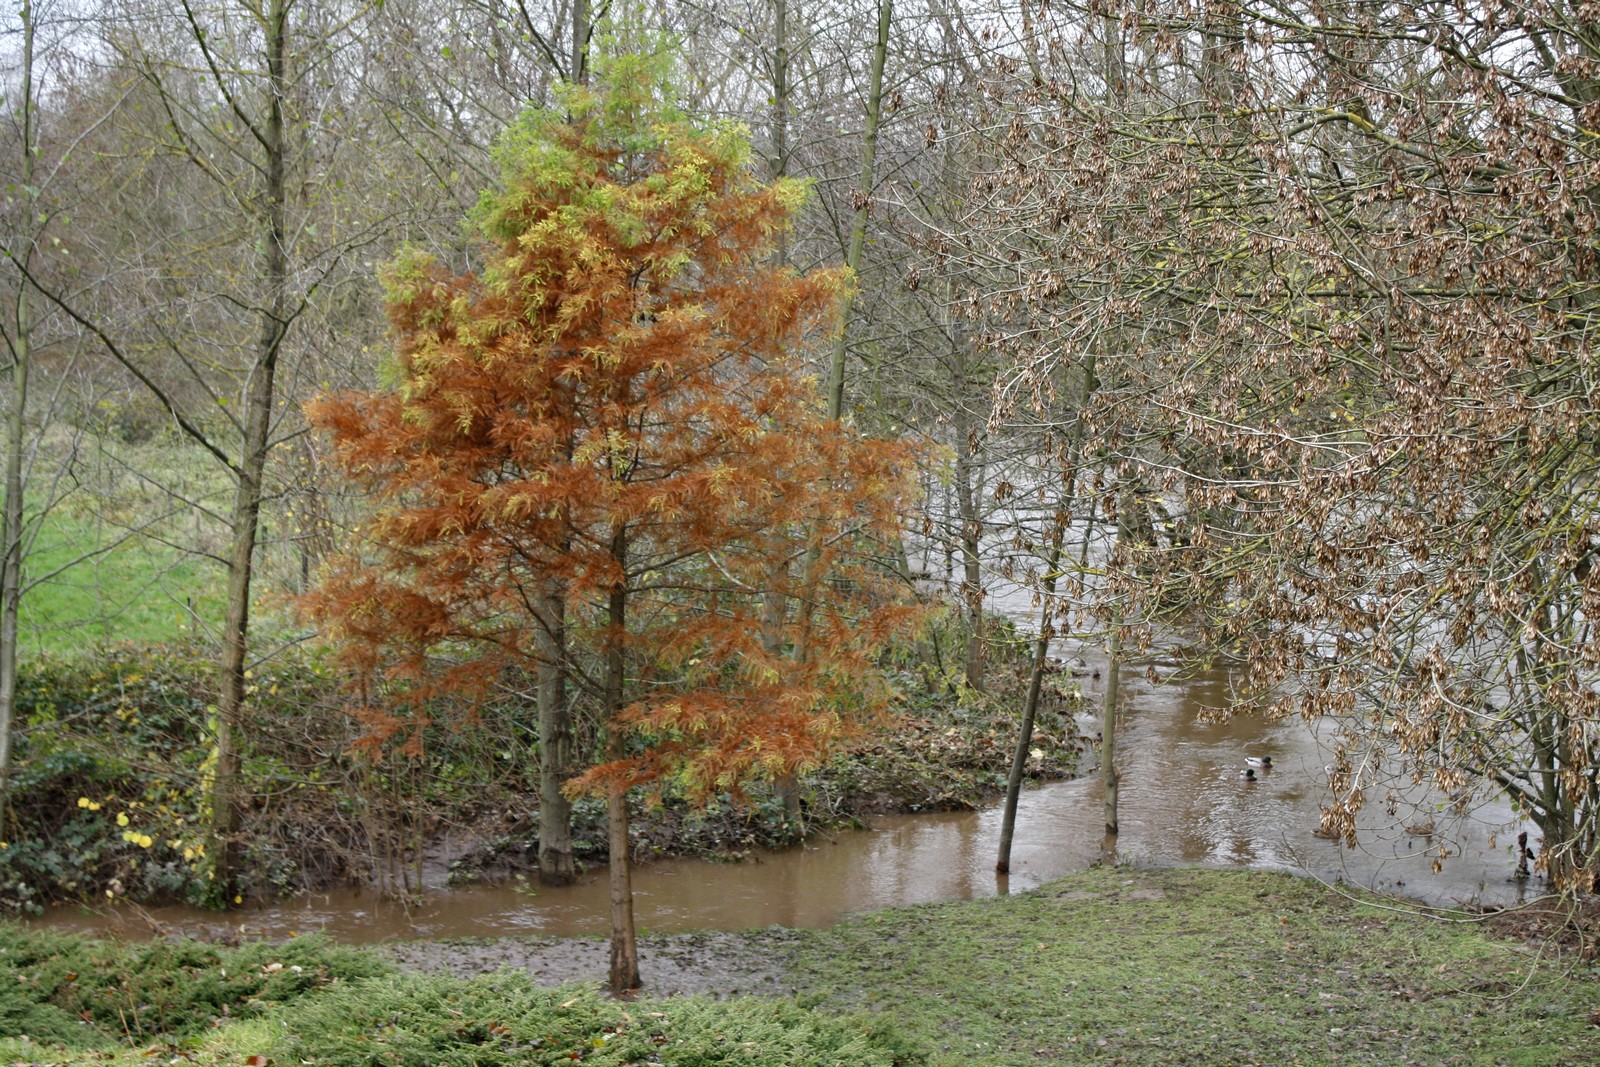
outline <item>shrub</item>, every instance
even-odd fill
[[[121,1040],[137,1042],[179,1038],[199,1033],[220,1019],[248,1017],[341,982],[385,974],[389,967],[370,952],[332,945],[318,935],[278,943],[254,943],[234,949],[195,941],[160,941],[136,944],[93,940],[0,924],[0,1032],[78,1048],[102,1048]]]
[[[721,1002],[693,998],[621,1004],[585,990],[540,988],[526,975],[504,971],[470,980],[403,974],[337,987],[283,1018],[290,1031],[273,1062],[313,1062],[328,1067],[390,1065],[397,1067],[489,1067],[502,1064],[557,1064],[578,1060],[594,1066],[660,1062],[685,1067],[707,1064],[802,1067],[845,1064],[869,1066],[916,1062],[898,1051],[891,1035],[815,1013],[789,1002],[750,998]]]

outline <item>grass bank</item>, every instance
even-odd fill
[[[617,1003],[600,999],[589,984],[540,989],[524,969],[468,978],[333,968],[308,957],[301,967],[320,981],[287,987],[295,999],[263,1008],[260,988],[230,1010],[199,996],[162,1039],[117,1040],[114,1024],[83,1023],[82,1039],[0,1040],[0,1063],[33,1064],[152,1063],[151,1051],[197,1064],[628,1064],[1191,1064],[1441,1064],[1576,1067],[1600,1062],[1600,1030],[1591,1022],[1600,997],[1595,967],[1544,946],[1495,937],[1476,923],[1438,921],[1383,900],[1355,900],[1310,882],[1262,872],[1110,868],[1084,872],[1018,897],[897,909],[856,917],[830,930],[790,936],[755,935],[746,950],[783,963],[793,998],[676,998]],[[0,955],[0,989],[52,1003],[33,963],[12,976]],[[531,969],[538,960],[509,951],[497,956]],[[260,974],[280,961],[249,958]],[[11,1005],[14,1020],[41,1008]],[[560,954],[564,947],[545,941],[535,951]],[[107,997],[126,997],[123,985],[111,981]]]
[[[1490,936],[1479,923],[1423,917],[1411,906],[1371,898],[1364,903],[1311,881],[1265,872],[1113,868],[1080,873],[1018,897],[892,910],[859,917],[821,934],[802,949],[794,973],[805,1003],[834,1010],[858,1006],[892,1018],[901,1034],[936,1064],[1333,1064],[1592,1065],[1600,1062],[1600,1033],[1590,1016],[1600,1004],[1596,968],[1553,950]]]

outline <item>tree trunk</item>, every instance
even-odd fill
[[[254,553],[257,540],[265,468],[268,455],[276,368],[286,328],[285,309],[288,278],[286,251],[286,146],[284,132],[285,62],[288,0],[273,0],[265,25],[269,96],[266,120],[259,134],[263,151],[263,278],[265,293],[254,362],[244,387],[241,459],[231,523],[232,533],[218,691],[215,746],[209,793],[210,817],[208,852],[213,898],[225,903],[234,899],[238,871],[237,840],[241,807],[240,746],[246,729],[245,684]]]
[[[19,614],[22,580],[24,529],[24,485],[22,455],[25,441],[28,380],[31,358],[31,314],[27,279],[19,277],[15,309],[15,329],[11,346],[11,393],[6,422],[3,514],[0,518],[0,618],[0,835],[4,834],[10,779],[11,748],[18,664]],[[32,111],[34,28],[31,3],[24,0],[21,8],[23,59],[21,86],[22,140],[21,185],[25,199],[33,186]],[[24,251],[24,257],[30,257],[31,249]]]
[[[979,511],[979,488],[973,483],[981,479],[976,470],[982,462],[975,428],[966,406],[968,367],[965,348],[957,344],[954,354],[954,406],[951,425],[957,439],[954,484],[960,529],[959,541],[962,569],[959,597],[967,624],[964,653],[964,673],[968,686],[977,691],[984,689],[984,627],[981,558],[983,521]]]
[[[641,987],[631,885],[631,868],[629,852],[629,829],[626,788],[614,785],[607,795],[611,936],[609,966],[609,986],[613,995],[621,995]],[[619,759],[622,754],[615,732],[607,754]]]
[[[871,200],[875,184],[874,176],[878,132],[882,107],[882,89],[887,46],[892,14],[893,0],[880,0],[877,32],[868,91],[866,124],[859,184],[855,196],[855,214],[845,263],[854,275],[859,275]],[[828,384],[828,417],[834,420],[842,418],[848,329],[854,303],[854,289],[841,302],[839,334],[833,351]]]
[[[1120,619],[1113,622],[1111,629],[1106,692],[1102,717],[1102,741],[1101,752],[1105,807],[1105,830],[1107,835],[1118,835],[1118,792],[1120,777],[1115,760],[1116,721],[1117,707],[1120,695],[1121,634]]]
[[[574,742],[565,686],[565,603],[561,590],[552,582],[552,589],[542,600],[538,619],[540,648],[538,699],[540,796],[539,839],[539,879],[543,885],[568,885],[576,879],[571,836],[571,805],[562,788],[571,774]]]
[[[1003,816],[996,870],[998,874],[1008,874],[1017,807],[1042,687],[1042,680],[1052,633],[1051,606],[1056,586],[1057,571],[1061,557],[1065,523],[1058,520],[1052,534],[1051,548],[1048,556],[1039,634],[1035,642],[1032,669],[1016,746],[1011,765]]]
[[[588,55],[591,31],[591,9],[590,0],[573,0],[572,29],[569,80],[575,84],[587,84],[589,69]]]
[[[617,996],[640,987],[632,892],[626,786],[612,785],[607,795],[611,937],[609,979],[611,992]],[[619,578],[608,599],[608,634],[606,647],[605,706],[608,721],[607,758],[612,761],[626,756],[625,740],[618,718],[625,701],[625,647],[627,592],[624,578]],[[627,531],[619,526],[612,530],[611,556],[621,569],[627,558]]]
[[[789,55],[787,45],[787,0],[775,0],[774,13],[774,34],[775,40],[773,72],[772,134],[773,142],[772,177],[776,180],[787,176],[789,159],[788,136],[789,106]],[[787,237],[785,233],[779,244],[780,261],[786,259]]]
[[[788,176],[789,70],[787,0],[774,0],[774,46],[772,110],[771,115],[773,150],[770,175],[775,182]],[[789,578],[788,563],[780,562],[774,564],[772,588],[765,594],[763,608],[763,645],[768,654],[776,656],[782,652],[784,625],[787,617],[786,588]],[[794,774],[779,775],[773,785],[776,796],[782,806],[788,831],[797,836],[804,835],[798,779]],[[779,263],[788,263],[789,238],[787,232],[780,235],[775,257]]]

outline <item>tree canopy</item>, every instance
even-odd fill
[[[432,701],[443,693],[488,695],[505,672],[556,666],[597,703],[613,736],[608,759],[575,783],[617,799],[634,785],[671,775],[696,797],[736,789],[749,775],[786,776],[815,765],[835,743],[884,710],[890,696],[874,662],[912,613],[895,596],[886,562],[907,498],[911,455],[903,446],[865,439],[823,416],[814,382],[803,374],[795,351],[834,319],[834,303],[849,278],[836,269],[799,274],[771,255],[806,192],[798,182],[756,180],[743,131],[728,125],[697,125],[669,106],[667,71],[659,61],[629,55],[598,69],[595,88],[569,87],[560,110],[529,111],[499,142],[503,182],[484,196],[473,219],[489,243],[480,272],[453,276],[427,254],[404,253],[385,275],[398,344],[390,388],[325,397],[311,406],[311,421],[331,435],[338,464],[377,501],[358,548],[337,560],[306,604],[364,676],[388,682],[370,690],[361,710],[380,738],[407,731],[414,746]],[[626,860],[625,814],[612,805],[613,835],[613,863]],[[546,600],[556,591],[564,647],[553,654]]]

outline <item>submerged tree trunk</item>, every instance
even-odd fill
[[[1116,766],[1115,755],[1117,705],[1120,697],[1121,639],[1120,619],[1113,622],[1111,629],[1106,691],[1102,717],[1102,743],[1101,752],[1105,807],[1105,834],[1113,836],[1118,834],[1118,792],[1120,776]]]
[[[1040,614],[1040,631],[1035,643],[1032,669],[1016,746],[1011,766],[1003,815],[996,870],[1000,874],[1008,874],[1015,821],[1021,786],[1032,738],[1052,632],[1052,605],[1063,542],[1065,523],[1058,520],[1053,531],[1045,578],[1044,599]]]

